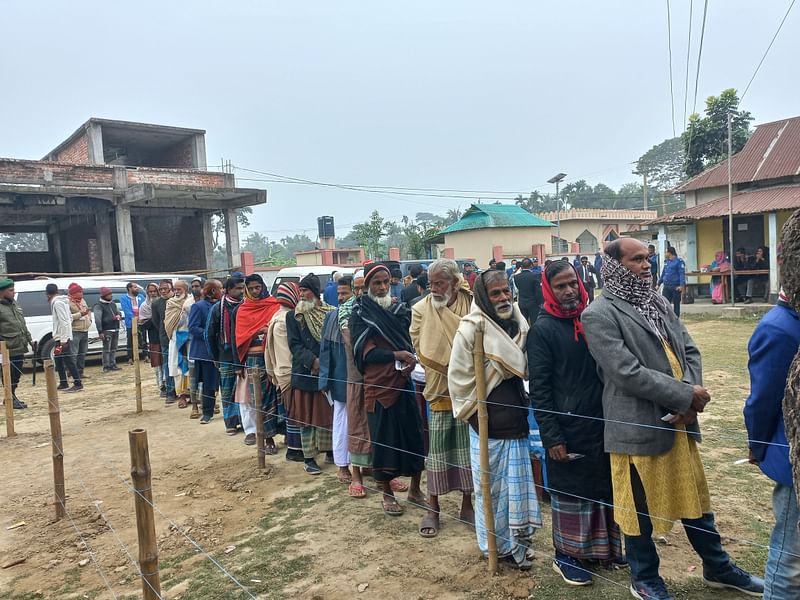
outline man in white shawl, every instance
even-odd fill
[[[501,561],[520,570],[530,570],[533,553],[531,546],[534,530],[541,527],[541,513],[536,495],[529,453],[527,416],[529,400],[523,386],[528,364],[525,353],[528,324],[518,307],[512,302],[512,294],[505,271],[491,270],[479,275],[475,280],[474,299],[470,313],[463,317],[455,336],[448,371],[448,382],[454,417],[469,422],[471,468],[476,496],[476,531],[479,548],[485,556],[488,552],[488,538],[484,514],[484,499],[480,484],[480,460],[477,415],[477,392],[473,358],[476,331],[480,328],[484,333],[484,365],[487,395],[490,485],[498,555]]]
[[[169,365],[169,375],[174,379],[176,391],[180,398],[178,406],[185,409],[188,405],[189,396],[188,375],[189,365],[186,351],[189,338],[188,315],[194,300],[193,295],[189,293],[189,286],[184,280],[178,280],[175,285],[175,294],[167,300],[165,312],[165,319],[164,323],[166,332],[170,340],[168,357]]]

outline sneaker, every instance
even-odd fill
[[[663,579],[659,579],[647,582],[631,580],[631,584],[629,590],[634,598],[641,600],[674,600],[669,594]]]
[[[162,390],[160,393],[160,397],[162,398],[166,398],[167,396],[167,394],[165,390]]]
[[[83,391],[83,386],[79,384],[76,384],[66,390],[66,393],[74,393]]]
[[[213,418],[213,416],[203,415],[204,416],[200,417],[199,421],[201,425],[205,425],[209,423]]]
[[[498,562],[505,565],[517,570],[524,571],[530,571],[532,568],[532,562],[525,557],[519,564],[515,559],[513,555],[505,555],[507,556],[500,557]]]
[[[585,586],[592,585],[593,581],[592,575],[588,570],[584,568],[580,560],[574,558],[562,553],[557,552],[552,564],[553,570],[562,577],[567,584],[575,586]]]
[[[68,383],[66,382],[62,382],[57,386],[57,390],[65,390],[69,388],[70,387]]]
[[[19,410],[28,408],[27,407],[27,405],[16,398],[13,398],[13,408]]]
[[[111,371],[119,371],[123,370],[119,367],[115,365],[111,367],[108,369]]]
[[[297,450],[287,449],[286,454],[286,460],[293,462],[304,462],[304,458],[303,454],[301,450]]]
[[[177,402],[177,397],[174,393],[170,394],[166,394],[165,404],[173,404]]]
[[[251,446],[256,444],[256,434],[252,433],[245,435],[244,440],[243,440],[245,445]]]
[[[763,596],[764,586],[764,580],[760,578],[753,576],[741,569],[732,562],[730,562],[725,570],[713,574],[704,569],[703,578],[704,582],[709,586],[715,588],[731,588],[750,596],[759,597]]]
[[[318,475],[322,472],[320,468],[314,459],[307,459],[304,464],[304,468],[305,472],[311,475]]]

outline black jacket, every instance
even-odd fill
[[[611,481],[608,455],[604,451],[604,428],[602,398],[603,386],[598,376],[595,362],[582,336],[576,343],[572,319],[556,318],[543,310],[528,336],[527,347],[530,393],[535,418],[538,423],[543,444],[546,449],[565,442],[568,453],[586,454],[584,458],[568,462],[557,462],[546,456],[549,487],[554,491],[600,500],[609,499],[611,495]]]
[[[529,270],[523,270],[513,276],[514,283],[518,291],[518,301],[521,306],[540,306],[543,301],[543,297],[541,287],[541,274],[535,274]]]
[[[410,305],[411,301],[420,296],[420,293],[417,285],[417,281],[415,278],[410,284],[403,289],[400,300]]]
[[[576,268],[578,275],[587,291],[596,287],[595,276],[597,276],[597,272],[592,264],[587,264],[585,268],[586,272],[584,274],[584,267],[582,264]]]
[[[310,333],[306,327],[300,325],[295,316],[295,311],[289,311],[286,316],[288,344],[292,355],[292,365],[291,388],[307,391],[319,391],[319,381],[318,374],[312,374],[311,370],[314,360],[320,356],[320,343]]]
[[[164,324],[167,299],[160,297],[152,302],[152,316],[149,322],[149,326],[157,333],[160,345],[165,347],[169,347],[169,338],[166,332]]]

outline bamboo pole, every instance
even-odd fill
[[[138,317],[133,316],[132,321],[132,327],[129,335],[133,335],[132,342],[132,347],[134,366],[135,391],[136,407],[136,413],[140,413],[143,411],[142,404],[142,391],[140,365],[139,340],[138,333]]]
[[[262,404],[263,400],[262,389],[262,373],[259,367],[250,370],[250,376],[254,385],[254,402],[256,406],[256,442],[258,462],[259,469],[266,469],[266,455],[264,421],[264,415],[262,411]]]
[[[0,353],[2,356],[2,369],[4,393],[4,402],[6,421],[7,437],[11,438],[16,436],[14,422],[12,385],[11,380],[11,368],[9,352],[6,341],[0,341]]]
[[[491,574],[496,574],[498,570],[498,554],[495,533],[494,515],[491,494],[489,458],[488,451],[488,414],[486,402],[487,398],[484,359],[484,333],[482,324],[480,324],[476,331],[473,355],[478,407],[478,418],[480,445],[480,482],[483,498],[483,510],[487,533],[489,570]]]
[[[63,518],[66,513],[65,507],[66,499],[65,489],[63,443],[56,375],[53,361],[48,359],[44,363],[48,402],[48,411],[51,435],[53,468],[56,520]]]
[[[147,434],[145,429],[134,429],[129,432],[129,439],[131,459],[131,475],[135,493],[135,507],[139,548],[139,561],[142,577],[143,599],[148,600],[160,599],[160,579],[158,563],[158,551],[156,538],[152,499],[151,478],[151,472]]]

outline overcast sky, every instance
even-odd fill
[[[227,159],[238,167],[333,183],[503,191],[553,190],[545,181],[556,173],[614,187],[634,179],[630,163],[655,144],[672,136],[665,1],[609,1],[495,2],[461,1],[347,2],[13,2],[0,0],[0,156],[39,159],[91,116],[206,129],[208,165]],[[264,176],[236,171],[239,186],[267,188],[269,203],[256,209],[251,229],[275,239],[302,231],[315,238],[317,215],[335,215],[338,236],[376,209],[388,218],[467,207],[472,199],[376,195],[334,188],[246,181]],[[791,0],[710,0],[699,79],[698,111],[708,96],[732,86],[743,92]],[[800,114],[796,58],[800,53],[800,9],[792,12],[743,103],[758,124]],[[690,0],[672,0],[672,40],[676,127],[682,130]],[[695,2],[688,105],[691,113],[703,2]]]

